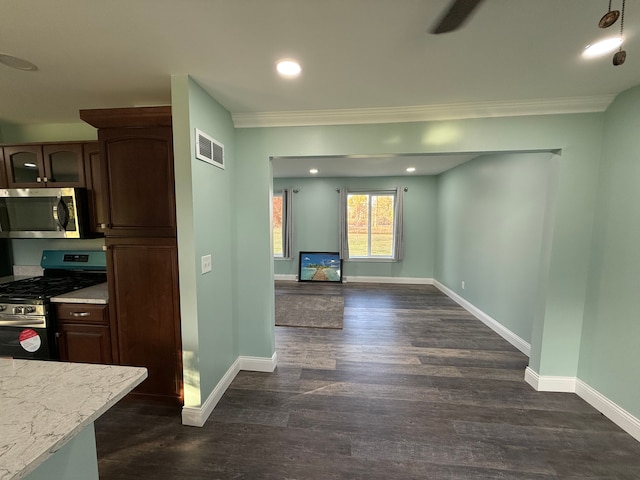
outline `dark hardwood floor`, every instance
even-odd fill
[[[351,284],[339,285],[276,282],[276,293],[332,294],[345,296],[344,330],[276,327],[278,367],[274,373],[240,372],[203,428],[181,426],[177,411],[124,400],[95,423],[101,480],[132,479],[491,479],[640,479],[640,444],[574,394],[536,392],[523,381],[526,357],[432,286]]]

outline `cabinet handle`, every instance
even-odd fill
[[[90,312],[71,312],[70,315],[74,317],[87,317],[91,315]]]
[[[39,183],[43,182],[42,181],[41,177],[37,177],[36,181]]]
[[[45,183],[49,181],[47,177],[44,177],[43,180]]]

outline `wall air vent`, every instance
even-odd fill
[[[198,129],[195,130],[196,158],[216,166],[220,168],[224,169],[224,145]]]

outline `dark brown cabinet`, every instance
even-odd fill
[[[85,179],[83,150],[82,143],[68,143],[37,144],[4,146],[4,167],[8,188],[74,187],[85,187]]]
[[[114,359],[109,321],[108,309],[106,305],[80,304],[63,304],[56,305],[57,327],[57,334],[61,360],[75,362],[109,364],[114,363]]]
[[[164,399],[171,403],[180,403],[182,391],[182,370],[178,295],[177,248],[174,239],[159,239],[152,244],[146,239],[106,237],[108,271],[112,272],[109,295],[114,315],[117,319],[119,360],[122,365],[145,366],[148,370],[148,379],[134,391],[149,398]]]
[[[0,148],[0,188],[6,188],[9,186],[7,185],[6,172],[4,166],[4,152],[3,148]]]
[[[107,268],[111,325],[115,332],[117,356],[117,362],[123,365],[143,366],[148,369],[148,378],[133,391],[133,395],[181,406],[183,397],[182,352],[180,325],[172,133],[170,107],[80,110],[80,118],[98,129],[99,150],[96,162],[100,167],[102,208],[96,218],[101,218],[107,247]]]
[[[154,127],[152,128],[112,128],[99,131],[99,135],[103,150],[103,165],[102,172],[109,187],[104,193],[106,226],[105,234],[109,236],[164,237],[176,237],[172,132],[170,127]]]
[[[103,193],[103,188],[101,170],[102,168],[100,158],[98,141],[83,144],[85,183],[86,184],[88,205],[90,224],[90,230],[94,233],[104,233],[107,220],[104,208]]]

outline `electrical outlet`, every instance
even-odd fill
[[[212,258],[211,254],[200,257],[202,258],[201,259],[201,273],[204,274],[210,272],[212,269]]]
[[[462,281],[461,283],[461,287],[464,291],[465,287],[465,281]]]

